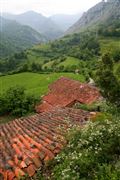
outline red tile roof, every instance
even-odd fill
[[[61,109],[63,108],[52,108],[52,110],[44,113],[38,114],[24,118],[21,118],[0,126],[0,176],[0,180],[2,180],[2,175],[5,180],[12,180],[21,176],[25,175],[27,172],[29,176],[33,176],[36,170],[44,164],[47,160],[51,159],[61,150],[63,146],[66,142],[64,137],[64,133],[71,123],[76,123],[81,125],[85,123],[88,119],[90,114],[82,110],[73,109],[67,108]]]
[[[68,78],[62,77],[55,82],[49,86],[50,91],[49,92],[46,96],[43,97],[43,103],[35,108],[38,113],[42,112],[47,111],[53,107],[68,107],[76,102],[79,102],[85,104],[90,104],[98,100],[101,96],[98,89],[97,88],[86,83],[81,83],[78,81],[72,80]]]

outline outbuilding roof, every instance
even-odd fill
[[[85,111],[76,109],[68,108],[53,108],[49,111],[24,118],[17,119],[8,123],[0,125],[0,178],[6,180],[12,180],[24,175],[27,173],[30,177],[34,175],[37,169],[41,167],[47,161],[53,158],[63,147],[66,142],[65,140],[64,133],[72,124],[84,125],[89,118],[89,113]]]
[[[95,87],[86,83],[81,83],[78,81],[70,79],[71,78],[62,77],[49,86],[49,93],[43,97],[43,99],[42,104],[36,107],[36,109],[38,113],[42,112],[47,111],[53,107],[68,107],[75,103],[75,102],[79,102],[83,104],[90,104],[98,100],[101,96],[99,90]]]

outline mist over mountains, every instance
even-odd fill
[[[78,13],[80,14],[71,15],[61,14],[57,14],[50,17],[51,20],[52,18],[52,22],[53,21],[64,31],[65,31],[76,22],[78,21],[82,14],[83,13]]]
[[[2,17],[0,17],[0,56],[6,56],[16,52],[17,51],[21,51],[27,48],[29,48],[35,44],[42,43],[47,41],[45,37],[36,31],[32,28],[26,25],[22,25],[17,22],[13,20],[9,20]]]
[[[103,29],[106,27],[108,31],[115,31],[119,31],[118,26],[119,28],[120,16],[120,0],[108,0],[106,1],[104,0],[97,4],[82,15],[82,13],[81,13],[74,15],[57,14],[49,17],[46,17],[39,13],[33,11],[29,11],[21,14],[15,15],[16,14],[3,13],[1,18],[0,16],[0,27],[1,31],[0,34],[1,38],[0,47],[1,45],[0,52],[0,57],[1,55],[5,56],[10,54],[19,50],[21,51],[22,50],[30,47],[35,44],[40,43],[51,41],[58,39],[64,36],[64,35],[82,32],[90,30],[91,31],[96,30],[94,31],[99,30],[99,26],[104,26]]]
[[[39,13],[33,11],[29,11],[24,13],[16,15],[15,14],[3,13],[3,17],[7,19],[14,20],[21,24],[22,25],[27,25],[34,29],[38,32],[42,34],[49,40],[53,40],[62,36],[65,31],[79,19],[81,15],[80,14],[74,15],[64,15],[62,14],[58,15],[54,15],[50,17],[46,17]]]
[[[33,11],[29,11],[18,15],[8,14],[3,14],[4,17],[8,19],[15,20],[18,22],[23,25],[27,25],[34,29],[45,36],[50,40],[52,40],[57,38],[62,35],[63,32],[62,31],[52,20],[46,17],[39,13]]]
[[[20,51],[29,48],[35,44],[40,43],[46,42],[50,40],[50,41],[61,37],[68,28],[78,20],[80,16],[79,14],[75,15],[55,15],[51,17],[46,17],[39,13],[33,11],[29,11],[24,13],[16,15],[15,14],[3,13],[1,18],[0,16],[0,27],[1,31],[0,34],[1,38],[0,47],[0,56],[4,56],[9,55],[17,51]]]

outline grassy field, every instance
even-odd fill
[[[116,49],[120,48],[120,38],[105,38],[100,40],[101,51],[103,54],[107,52],[111,52],[115,49]]]
[[[78,66],[80,63],[80,59],[68,56],[65,61],[61,62],[60,62],[55,66],[57,67],[64,66],[64,68],[68,68],[73,66],[74,65]],[[43,65],[43,70],[46,66],[49,70],[53,64],[56,60],[52,60],[54,61],[51,61]]]
[[[79,65],[80,61],[79,59],[72,57],[67,57],[67,59],[63,62],[62,62],[57,66],[62,66],[67,67],[75,65]]]
[[[48,90],[48,85],[56,80],[62,76],[69,77],[73,79],[78,80],[82,82],[84,82],[84,77],[81,75],[79,75],[71,73],[58,73],[46,74],[28,73],[19,73],[21,74],[9,75],[0,77],[0,94],[2,94],[7,91],[6,90],[10,88],[10,87],[19,86],[25,87],[27,95],[28,94],[32,94],[36,96],[37,97],[44,95]]]

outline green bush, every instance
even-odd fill
[[[104,114],[109,115],[107,116],[113,115],[117,117],[119,117],[120,115],[120,108],[116,107],[116,105],[111,104],[108,102],[104,100],[103,100],[96,102],[89,105],[83,104],[77,104],[76,103],[75,108],[80,109],[82,109],[88,111],[92,112],[90,111],[96,112],[94,111],[98,112],[102,112],[102,114]]]
[[[105,54],[102,58],[102,60],[96,74],[96,81],[97,85],[101,88],[101,92],[104,98],[109,102],[117,106],[118,107],[120,107],[120,83],[116,76],[114,74],[113,70],[114,64],[110,56],[110,54]]]
[[[0,96],[0,115],[4,115],[2,114],[6,113],[7,106],[6,101],[4,97]]]
[[[14,88],[10,88],[3,96],[5,98],[0,98],[0,103],[2,103],[2,105],[0,111],[1,114],[6,113],[10,113],[12,115],[17,116],[21,116],[25,115],[30,112],[33,112],[34,110],[35,103],[37,102],[36,98],[32,96],[27,96],[25,93],[25,89],[21,87],[12,87]]]
[[[117,67],[115,73],[118,78],[120,78],[120,64],[117,64]]]
[[[111,55],[113,59],[115,62],[119,62],[120,60],[120,49],[118,48],[119,49],[114,49]]]
[[[77,109],[82,109],[88,111],[101,111],[102,102],[96,102],[98,103],[89,104],[91,105],[83,104],[79,104],[75,106]]]

